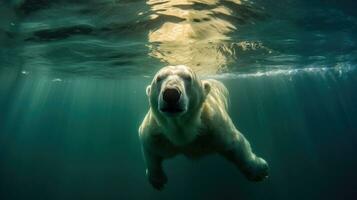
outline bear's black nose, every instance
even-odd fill
[[[174,88],[168,88],[164,90],[163,95],[163,99],[166,103],[171,104],[175,104],[179,101],[181,94],[179,90]]]

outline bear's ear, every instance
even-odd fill
[[[147,96],[150,96],[151,89],[151,85],[148,85],[146,89],[146,92]]]
[[[211,86],[209,82],[204,80],[203,82],[202,80],[203,87],[206,95],[210,92]]]

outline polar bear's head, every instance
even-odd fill
[[[158,71],[153,80],[151,84],[147,87],[146,92],[149,98],[151,108],[154,113],[166,117],[178,117],[186,115],[191,115],[199,110],[208,93],[210,89],[209,83],[204,81],[199,80],[196,75],[189,67],[182,65],[176,66],[169,66],[165,67]]]

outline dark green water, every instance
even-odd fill
[[[0,51],[0,200],[27,199],[39,200],[90,199],[206,199],[273,199],[357,199],[357,118],[356,19],[352,1],[279,1],[275,3],[268,1],[255,1],[253,7],[236,7],[223,1],[222,5],[239,12],[230,16],[217,14],[217,18],[226,20],[236,26],[237,30],[225,33],[230,39],[219,40],[218,44],[232,49],[223,51],[227,62],[218,59],[217,73],[207,74],[223,82],[230,91],[230,114],[238,129],[247,137],[256,153],[266,159],[270,165],[270,176],[265,182],[257,183],[247,181],[233,165],[217,155],[208,156],[194,162],[182,157],[177,157],[166,162],[164,167],[170,181],[162,192],[153,189],[147,181],[137,130],[148,108],[145,90],[156,70],[171,62],[164,42],[149,42],[148,32],[157,30],[166,21],[178,21],[169,17],[152,22],[145,12],[150,6],[144,1],[94,1],[69,3],[65,1],[41,1],[31,0],[19,5],[14,1],[1,1]],[[246,49],[231,44],[242,41],[252,42],[258,46]],[[194,4],[196,10],[212,9],[212,5],[201,3]],[[103,9],[108,3],[111,9]],[[216,56],[221,54],[219,47]]]
[[[154,191],[146,180],[137,129],[148,107],[144,90],[149,81],[141,79],[119,80],[102,80],[87,78],[77,78],[60,82],[41,77],[19,77],[9,72],[1,76],[1,102],[0,171],[0,194],[3,199],[222,199],[354,199],[356,192],[355,187],[357,160],[355,156],[357,148],[357,130],[356,125],[357,115],[356,70],[339,77],[337,73],[329,71],[324,73],[300,73],[293,76],[252,77],[223,80],[231,93],[231,115],[235,123],[250,141],[254,149],[270,162],[271,172],[269,179],[261,183],[248,182],[234,166],[218,156],[210,156],[194,162],[181,157],[169,161],[164,165],[170,180],[165,190],[161,192]]]

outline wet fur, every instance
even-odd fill
[[[233,163],[251,180],[260,181],[267,177],[268,171],[268,165],[264,160],[256,156],[252,151],[249,143],[241,133],[235,127],[227,112],[228,108],[228,91],[221,82],[214,80],[199,80],[193,72],[188,68],[184,66],[169,66],[158,72],[150,86],[148,86],[147,93],[149,98],[150,108],[139,129],[139,133],[142,143],[144,156],[147,166],[147,175],[151,184],[157,189],[162,189],[167,180],[166,176],[162,168],[162,161],[175,156],[179,154],[183,154],[189,158],[196,159],[202,156],[214,153],[219,153]],[[162,89],[156,85],[155,78],[161,74],[171,70],[174,77],[181,71],[185,71],[191,73],[193,83],[189,85],[185,83],[185,87],[193,87],[184,89],[187,93],[190,105],[184,114],[177,117],[168,117],[164,114],[159,112],[157,103],[159,92],[154,90]]]

